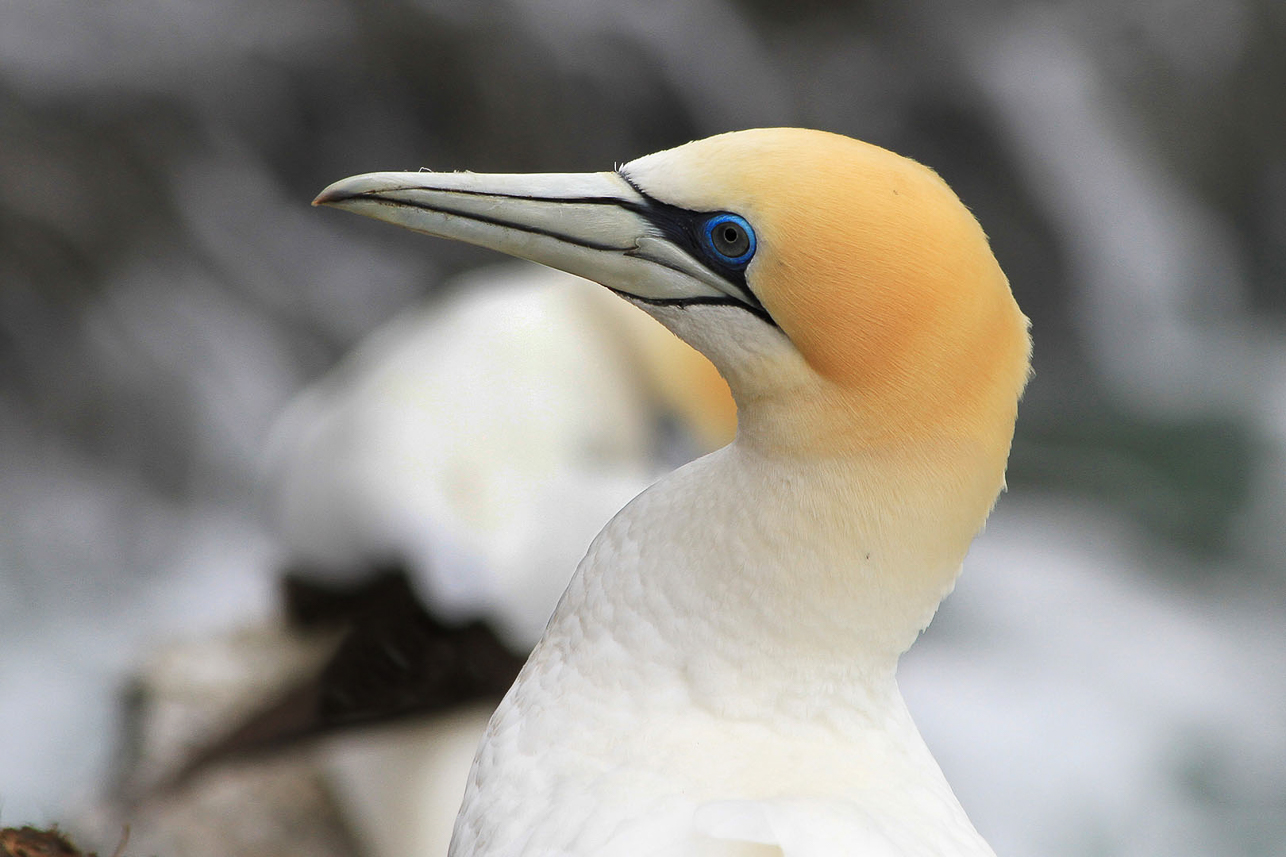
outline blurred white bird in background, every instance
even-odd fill
[[[510,264],[472,272],[447,285],[453,294],[403,314],[364,341],[337,369],[299,395],[275,430],[268,456],[273,504],[288,550],[313,571],[341,575],[383,558],[405,562],[421,595],[442,620],[486,617],[517,650],[533,645],[579,557],[612,513],[669,468],[729,441],[735,429],[735,409],[725,385],[707,361],[643,313],[580,278],[538,266]]]
[[[346,819],[368,853],[384,857],[445,853],[472,757],[492,708],[537,639],[591,538],[621,506],[671,467],[728,442],[735,431],[735,408],[725,384],[707,360],[637,309],[578,277],[535,265],[513,263],[472,271],[446,286],[450,294],[403,313],[361,343],[340,365],[297,397],[275,428],[266,456],[266,487],[288,554],[294,559],[293,592],[324,600],[326,585],[361,593],[363,611],[335,659],[284,698],[258,711],[205,751],[179,776],[185,781],[210,762],[342,728],[345,734],[326,740],[320,755]],[[405,570],[432,621],[407,609],[410,595],[375,573],[390,564]],[[434,714],[364,732],[352,727],[425,710]],[[458,635],[450,628],[478,620],[500,636],[513,655],[508,658],[476,624]]]

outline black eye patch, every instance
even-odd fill
[[[710,299],[693,301],[699,303],[723,303],[742,307],[774,326],[778,326],[746,281],[746,269],[754,254],[756,240],[751,226],[744,218],[729,212],[697,212],[659,201],[644,192],[626,176],[621,176],[645,201],[640,204],[621,204],[649,221],[670,241],[704,266],[737,288],[742,297],[741,301]],[[740,251],[735,257],[724,250]],[[720,234],[720,226],[729,226]]]

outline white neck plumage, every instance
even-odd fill
[[[794,699],[793,705],[829,711],[859,709],[892,691],[897,657],[909,647],[953,585],[965,553],[1000,488],[1002,467],[979,467],[979,457],[995,454],[927,438],[921,444],[836,450],[817,437],[841,406],[806,391],[752,387],[742,377],[771,378],[773,361],[795,359],[792,348],[773,353],[720,355],[720,345],[706,348],[728,377],[739,407],[738,438],[733,444],[666,477],[625,508],[605,529],[581,567],[550,631],[577,611],[604,624],[600,632],[629,645],[629,623],[662,630],[658,639],[643,641],[642,650],[708,690],[704,704],[723,710],[764,711]],[[700,339],[680,313],[653,310],[668,326]],[[725,331],[742,322],[736,311],[729,311]],[[832,412],[825,418],[805,413],[809,407]],[[727,336],[723,343],[747,342],[750,337]]]
[[[863,728],[898,704],[893,677],[898,655],[912,643],[954,581],[965,547],[940,538],[946,527],[921,496],[912,496],[896,473],[882,472],[876,459],[786,460],[760,452],[744,434],[737,442],[666,477],[624,509],[597,540],[552,623],[549,636],[565,636],[571,655],[601,660],[606,638],[635,653],[620,668],[678,674],[700,708],[729,717],[781,717]],[[592,648],[574,641],[597,637]]]

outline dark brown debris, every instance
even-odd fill
[[[55,827],[44,829],[28,826],[17,828],[0,828],[0,857],[98,857],[94,852],[83,852],[72,843],[69,838]]]

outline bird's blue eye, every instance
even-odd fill
[[[710,217],[705,223],[703,232],[706,245],[720,260],[728,264],[739,265],[747,263],[755,253],[756,241],[753,229],[745,219],[737,215],[729,213],[721,213]]]

